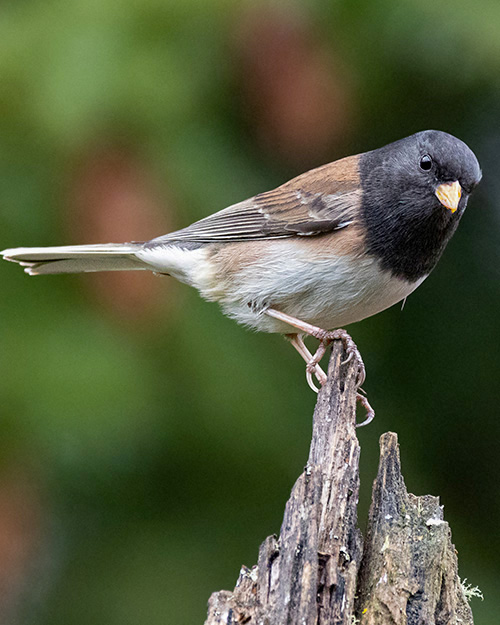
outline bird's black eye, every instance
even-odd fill
[[[420,168],[425,171],[429,171],[432,167],[432,158],[427,154],[426,154],[421,157],[420,164]]]

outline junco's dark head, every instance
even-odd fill
[[[482,175],[478,160],[466,144],[450,134],[428,129],[360,156],[360,174],[363,191],[363,215],[369,226],[367,242],[369,249],[381,257],[383,264],[408,279],[429,273],[437,261],[447,242],[454,232],[465,209],[469,195],[481,179]]]

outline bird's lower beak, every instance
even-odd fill
[[[435,194],[443,206],[449,209],[453,213],[457,210],[462,193],[462,189],[458,181],[450,183],[444,183],[438,186],[435,191]]]

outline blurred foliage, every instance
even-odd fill
[[[369,369],[366,389],[377,412],[377,421],[359,433],[362,444],[361,524],[366,513],[377,464],[378,436],[388,428],[399,432],[406,485],[416,494],[439,493],[460,555],[460,574],[482,589],[486,601],[472,604],[478,623],[497,623],[499,610],[500,502],[498,392],[500,328],[498,161],[500,154],[500,4],[491,0],[346,2],[268,3],[228,0],[23,0],[2,3],[0,27],[0,211],[2,247],[149,239],[279,183],[312,166],[386,143],[424,128],[446,129],[472,145],[483,167],[484,180],[434,275],[407,301],[403,314],[397,307],[351,328]],[[281,337],[247,333],[187,288],[151,276],[118,274],[29,278],[2,262],[0,385],[0,612],[5,623],[67,624],[202,623],[211,591],[233,587],[241,563],[255,564],[259,542],[279,528],[284,502],[306,459],[314,399],[305,382],[302,362]]]

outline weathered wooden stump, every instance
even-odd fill
[[[341,343],[336,341],[330,361],[328,381],[319,394],[314,414],[312,443],[306,468],[295,484],[285,510],[280,536],[269,536],[261,546],[257,565],[250,569],[243,565],[234,590],[215,592],[210,599],[206,625],[351,625],[468,625],[474,622],[457,573],[457,559],[450,531],[437,497],[408,495],[401,473],[397,434],[387,433],[380,438],[380,464],[374,484],[366,538],[364,542],[357,524],[360,450],[355,427],[356,390],[354,365],[340,365],[345,356]]]

